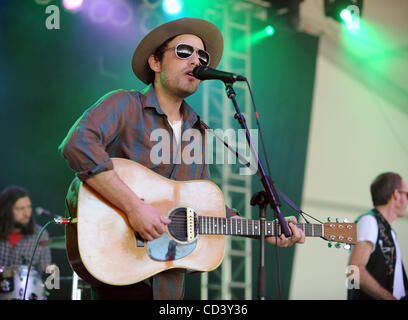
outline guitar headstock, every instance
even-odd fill
[[[328,222],[324,224],[324,231],[323,238],[329,241],[333,241],[339,243],[355,244],[357,241],[357,227],[356,223],[344,222],[343,223],[339,222]]]

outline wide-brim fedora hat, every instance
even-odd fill
[[[213,68],[217,67],[221,59],[223,51],[223,38],[221,32],[216,25],[206,20],[195,18],[182,18],[162,24],[148,33],[139,43],[133,55],[132,62],[132,68],[135,75],[143,82],[147,84],[154,82],[154,73],[150,68],[148,62],[149,56],[154,53],[157,48],[164,42],[170,38],[183,34],[192,34],[200,38],[203,42],[206,50],[210,55],[210,62],[209,67]]]

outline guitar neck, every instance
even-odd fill
[[[261,221],[259,220],[238,219],[215,217],[199,216],[198,233],[203,235],[208,234],[214,235],[215,234],[222,235],[245,236],[260,236],[261,232]],[[305,235],[309,237],[322,237],[324,233],[323,224],[297,223],[296,226],[305,232]],[[278,236],[282,234],[281,226],[278,221],[265,221],[264,226],[265,236]]]

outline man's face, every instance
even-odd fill
[[[31,218],[32,210],[32,204],[30,199],[27,195],[26,197],[19,198],[15,203],[12,208],[13,212],[14,222],[20,224],[24,226],[28,224]]]
[[[183,35],[180,35],[174,38],[167,46],[167,50],[164,52],[162,60],[159,64],[160,72],[155,75],[155,84],[158,85],[169,93],[176,96],[184,99],[194,93],[198,88],[200,81],[187,73],[191,73],[195,67],[200,66],[200,62],[196,50],[192,55],[192,56],[186,59],[181,59],[177,57],[174,49],[178,44],[182,43],[190,45],[197,49],[201,49],[204,50],[204,45],[201,39],[194,35],[187,34]]]
[[[401,189],[398,190],[399,196],[397,199],[397,206],[396,204],[397,210],[397,216],[401,217],[405,216],[408,204],[408,190],[407,185],[404,180],[402,180],[401,185]]]

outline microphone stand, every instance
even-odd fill
[[[258,276],[258,297],[261,301],[266,299],[266,280],[265,257],[265,232],[266,210],[267,205],[270,204],[272,208],[275,212],[282,229],[282,233],[287,237],[290,237],[291,233],[287,222],[284,218],[280,210],[281,203],[280,203],[277,191],[271,178],[267,176],[258,154],[253,145],[253,143],[248,130],[245,119],[239,108],[235,98],[236,94],[233,88],[233,83],[231,82],[224,81],[228,98],[232,100],[236,113],[234,117],[245,131],[247,141],[256,160],[258,165],[258,170],[257,175],[259,176],[264,189],[263,191],[254,194],[251,200],[251,205],[259,205],[260,231],[260,262]]]

